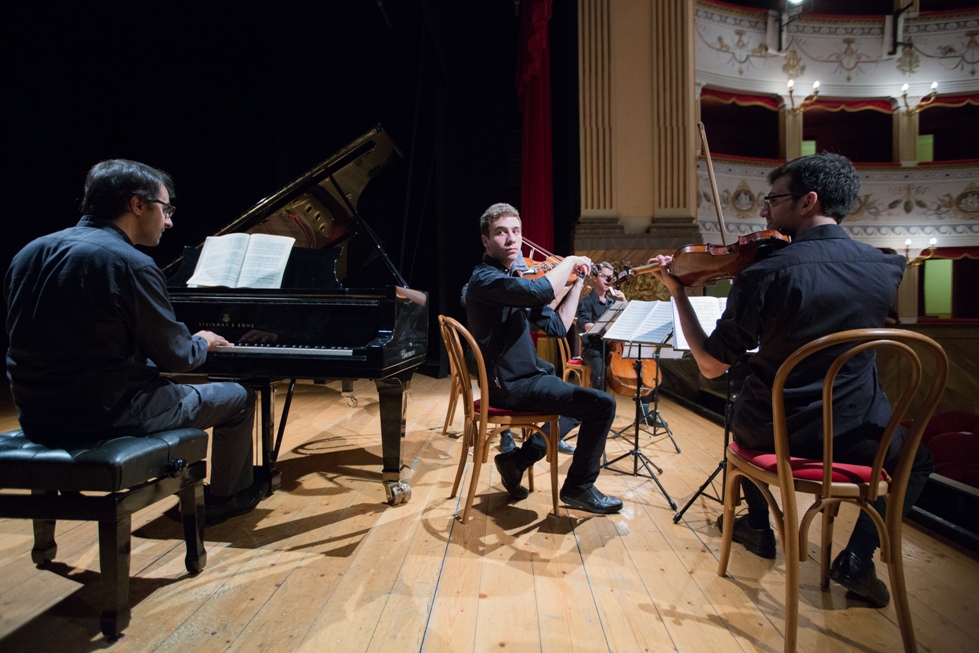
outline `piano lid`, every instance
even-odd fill
[[[263,233],[290,236],[296,239],[295,249],[333,250],[324,260],[335,261],[337,277],[349,288],[346,278],[380,258],[391,277],[387,283],[368,282],[367,285],[407,285],[400,273],[390,260],[373,231],[358,215],[357,206],[362,192],[369,182],[390,164],[404,156],[379,124],[318,165],[273,194],[261,200],[245,213],[213,235],[218,236],[236,232]],[[172,277],[184,263],[195,263],[203,243],[192,249],[185,247],[185,254],[164,267],[165,276]],[[370,243],[361,243],[359,255],[350,255],[347,244],[358,234],[365,234]],[[185,256],[193,257],[194,261],[184,261]],[[364,288],[364,281],[354,283]]]

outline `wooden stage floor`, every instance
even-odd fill
[[[176,500],[164,500],[133,517],[132,622],[122,639],[110,645],[99,633],[100,590],[96,523],[58,522],[58,554],[52,568],[39,571],[30,561],[31,523],[25,520],[0,520],[0,651],[245,651],[385,652],[566,651],[782,651],[784,556],[762,561],[734,544],[728,578],[717,577],[719,503],[700,497],[679,522],[650,477],[602,471],[598,487],[625,500],[625,509],[617,516],[595,516],[563,508],[560,517],[552,517],[545,466],[538,465],[539,490],[522,503],[509,501],[492,463],[483,467],[473,513],[466,527],[454,518],[461,500],[448,498],[460,450],[461,410],[448,436],[441,434],[450,380],[416,375],[411,389],[403,460],[413,496],[406,505],[387,507],[380,478],[380,429],[374,384],[358,380],[359,405],[350,408],[340,397],[339,383],[298,386],[279,463],[284,485],[253,512],[207,530],[208,565],[196,578],[186,574],[180,526],[162,515]],[[979,559],[908,525],[905,529],[906,570],[918,645],[922,651],[979,651],[979,608],[973,596],[979,584]],[[799,651],[897,651],[902,647],[893,606],[878,610],[846,598],[844,588],[818,589],[818,526],[814,526],[802,579]],[[664,437],[640,436],[640,447],[663,471],[660,481],[681,507],[716,467],[724,448],[722,428],[664,399],[659,407],[683,453]],[[844,543],[856,514],[844,507],[835,528],[836,550]],[[631,423],[635,411],[629,398],[619,397],[618,429]],[[630,449],[632,442],[618,437],[607,444],[610,458]],[[17,427],[10,407],[0,413],[0,429]]]

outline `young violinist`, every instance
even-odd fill
[[[579,301],[577,316],[579,332],[583,334],[593,327],[600,317],[616,302],[626,302],[625,295],[619,290],[610,285],[615,273],[610,263],[602,262],[597,267],[598,274],[594,279],[592,291]],[[582,346],[581,357],[590,370],[590,382],[592,388],[605,389],[606,356],[600,338],[591,338],[581,335]]]
[[[885,254],[869,245],[853,241],[839,225],[858,202],[859,178],[851,162],[843,156],[825,153],[794,159],[775,168],[767,177],[771,187],[760,212],[768,227],[791,237],[791,243],[749,266],[734,279],[725,311],[708,337],[701,327],[679,280],[669,272],[670,257],[655,257],[661,267],[654,271],[676,301],[682,326],[700,371],[708,378],[718,377],[750,350],[759,347],[748,363],[750,372],[730,411],[732,430],[736,443],[748,449],[774,452],[771,388],[777,371],[784,360],[800,346],[816,338],[848,329],[882,327],[904,272],[905,260],[902,256]],[[852,370],[839,377],[834,395],[834,413],[838,424],[849,425],[834,432],[834,459],[869,466],[892,409],[877,380],[874,357],[854,357]],[[785,404],[793,456],[822,458],[821,386],[824,374],[838,352],[831,349],[821,353],[805,373],[797,368],[786,382]],[[887,586],[877,578],[872,556],[880,544],[877,531],[868,515],[862,510],[848,543],[833,562],[830,577],[876,608],[889,604]],[[769,524],[768,505],[755,484],[745,481],[742,487],[749,511],[734,522],[734,539],[757,556],[775,558],[775,536]],[[906,514],[918,496],[931,469],[931,456],[923,447],[918,449],[903,508]],[[883,515],[885,508],[882,498],[874,506]],[[890,448],[895,457],[899,446]],[[893,459],[884,464],[893,469]]]
[[[493,204],[480,217],[481,240],[486,250],[482,260],[473,271],[466,294],[468,324],[485,360],[490,384],[490,402],[499,408],[557,414],[581,420],[577,446],[559,497],[569,507],[594,513],[606,514],[619,512],[622,500],[603,494],[594,484],[599,474],[607,436],[615,416],[616,401],[607,393],[570,384],[540,368],[530,329],[531,325],[550,336],[564,337],[574,318],[583,281],[575,272],[590,272],[591,262],[587,257],[568,256],[542,276],[535,278],[514,277],[509,273],[514,260],[521,255],[521,219],[516,209],[508,204]],[[540,434],[533,434],[520,448],[495,456],[495,464],[505,488],[514,499],[526,499],[529,491],[521,484],[525,470],[546,455],[546,443]]]

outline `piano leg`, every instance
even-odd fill
[[[383,379],[375,379],[379,400],[379,408],[381,423],[382,451],[383,462],[382,475],[388,503],[394,505],[407,502],[411,496],[411,490],[407,483],[401,480],[401,439],[405,436],[406,424],[406,406],[407,396],[405,391],[410,387],[411,371]]]
[[[275,457],[277,450],[274,446],[273,435],[275,431],[274,422],[274,385],[271,380],[261,380],[249,384],[260,394],[260,409],[259,414],[262,459],[260,468],[255,471],[264,474],[269,482],[269,490],[269,496],[281,486],[281,472],[275,468]]]

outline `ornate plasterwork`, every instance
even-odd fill
[[[782,93],[787,80],[806,81],[819,80],[825,97],[895,97],[904,81],[912,85],[911,96],[918,90],[924,96],[932,81],[939,80],[941,92],[967,92],[979,89],[979,5],[974,13],[910,14],[903,17],[900,39],[903,45],[892,51],[889,17],[836,17],[806,15],[784,27],[780,53],[774,50],[777,44],[771,37],[778,30],[776,13],[746,10],[700,0],[695,7],[695,57],[698,79],[719,86],[748,91]]]
[[[941,246],[979,246],[979,172],[975,167],[963,166],[933,166],[914,168],[860,168],[861,192],[856,209],[843,224],[852,237],[878,246],[903,248],[906,239],[938,238]],[[739,236],[765,229],[765,222],[760,216],[762,198],[769,190],[767,174],[775,166],[714,158],[715,176],[728,234]],[[719,233],[709,179],[701,161],[698,165],[698,223],[705,241],[717,242]]]

